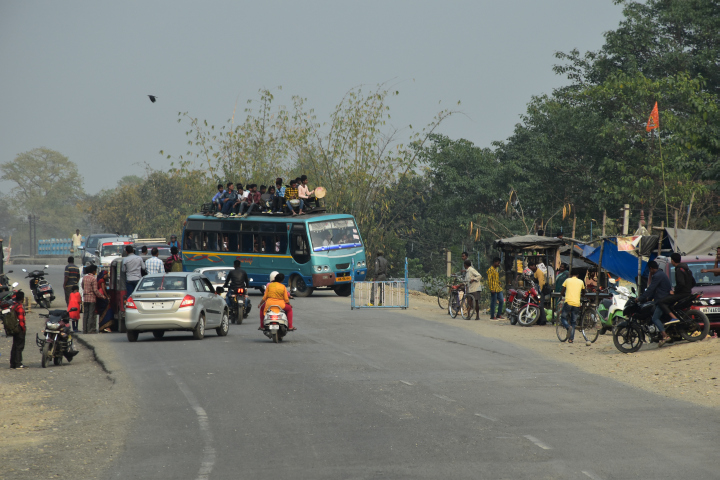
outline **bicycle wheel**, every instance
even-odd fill
[[[473,300],[467,295],[463,297],[460,306],[460,311],[462,318],[466,320],[470,320],[472,315],[474,304]]]
[[[449,288],[440,288],[439,290],[438,288],[437,300],[438,304],[441,309],[446,309],[448,308],[449,300]]]
[[[567,341],[569,334],[568,329],[562,326],[562,324],[558,321],[557,325],[556,326],[556,334],[560,342],[564,342]]]
[[[456,318],[460,309],[460,301],[459,296],[454,292],[450,297],[448,308],[448,313],[452,318]]]
[[[589,308],[584,311],[582,322],[582,332],[587,341],[594,343],[597,339],[599,335],[599,328],[600,324],[599,319],[599,315],[594,308]]]

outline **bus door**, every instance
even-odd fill
[[[293,224],[291,229],[290,248],[290,252],[293,259],[299,264],[306,264],[311,259],[309,243],[307,237],[306,224]]]

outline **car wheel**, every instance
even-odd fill
[[[200,340],[204,338],[205,330],[205,318],[204,314],[201,314],[198,320],[198,322],[194,330],[193,331],[193,338],[197,340]]]
[[[135,342],[138,340],[139,332],[134,330],[128,330],[127,333],[127,337],[129,342]]]
[[[229,328],[229,318],[228,311],[224,310],[220,326],[216,328],[216,332],[218,336],[225,336],[228,334]]]

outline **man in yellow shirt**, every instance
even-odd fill
[[[490,304],[490,319],[502,319],[503,305],[504,301],[503,296],[503,290],[499,280],[499,267],[501,261],[499,257],[495,257],[492,264],[488,269],[486,273],[487,275],[487,281],[490,292],[491,299]],[[495,307],[497,303],[497,313],[495,313]]]
[[[568,329],[568,342],[573,344],[575,330],[578,316],[580,311],[582,293],[585,289],[585,285],[583,281],[578,278],[576,273],[573,273],[571,277],[564,281],[561,293],[565,298],[565,302],[563,306],[561,317],[561,323],[564,328]],[[570,316],[570,325],[568,325],[567,316]]]

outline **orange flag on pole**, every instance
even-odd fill
[[[654,129],[659,128],[659,118],[658,105],[656,101],[654,107],[651,113],[646,127],[646,131],[649,132]]]

